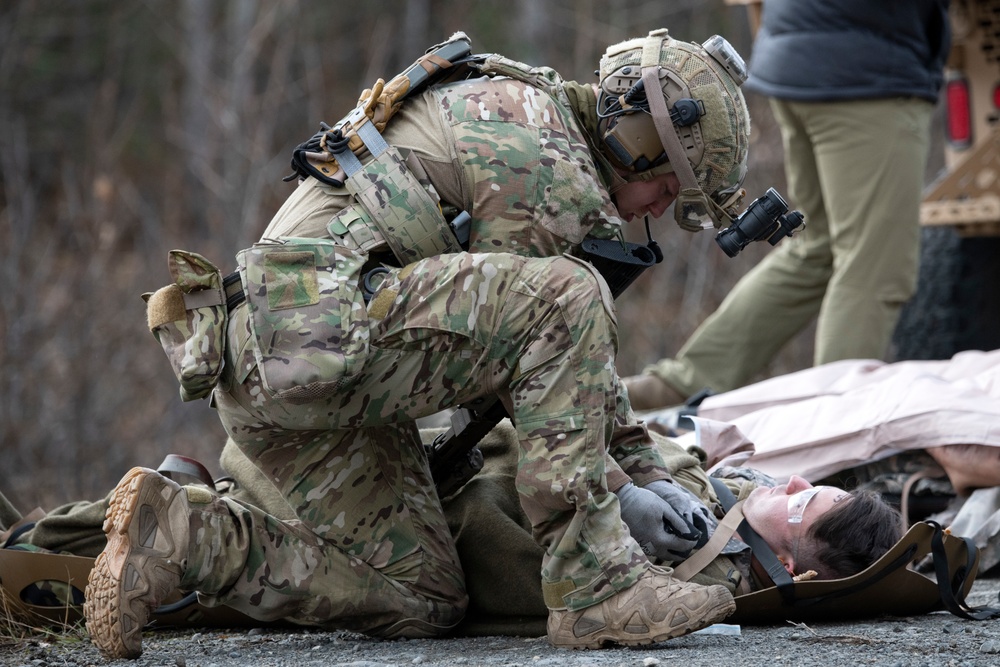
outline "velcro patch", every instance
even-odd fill
[[[310,251],[296,251],[294,252],[269,252],[264,260],[264,271],[269,309],[273,311],[311,305],[319,303],[319,291],[314,252]]]
[[[186,311],[183,292],[175,283],[159,289],[147,299],[147,323],[151,332],[158,327],[168,323],[186,319]]]
[[[730,116],[729,108],[726,104],[722,94],[717,86],[713,85],[691,87],[691,94],[693,98],[703,100],[706,113],[700,120],[703,141],[707,143],[729,137],[733,131],[733,122]]]

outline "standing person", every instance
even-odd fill
[[[746,73],[739,55],[718,35],[701,45],[681,42],[658,30],[605,51],[597,86],[564,81],[553,71],[490,56],[475,66],[485,76],[430,86],[406,100],[391,121],[377,128],[399,87],[377,83],[363,98],[349,131],[322,131],[294,163],[304,179],[272,220],[259,243],[238,255],[240,281],[228,280],[202,256],[176,251],[169,257],[176,282],[148,297],[148,322],[175,365],[186,399],[211,395],[227,434],[287,499],[298,519],[284,522],[252,506],[210,497],[140,467],[129,472],[114,490],[104,527],[109,539],[90,576],[85,612],[92,639],[109,658],[141,654],[141,628],[163,594],[178,587],[255,617],[354,630],[382,637],[423,637],[444,634],[462,619],[467,603],[464,579],[414,420],[486,396],[498,396],[515,426],[520,446],[517,491],[543,556],[542,578],[550,642],[572,648],[646,644],[685,634],[723,619],[736,608],[728,590],[679,582],[651,562],[621,520],[618,497],[659,522],[662,540],[678,553],[690,552],[703,537],[690,518],[677,515],[670,502],[688,496],[673,482],[645,427],[637,423],[615,372],[616,322],[609,286],[592,265],[576,257],[584,239],[619,239],[623,221],[663,213],[676,198],[676,220],[690,229],[731,223],[743,195],[749,121],[740,87]],[[424,70],[443,63],[438,49],[421,60]]]
[[[768,96],[781,130],[790,198],[805,215],[806,229],[786,242],[739,281],[716,311],[703,322],[674,357],[647,367],[641,375],[625,378],[635,409],[649,409],[680,403],[705,388],[721,393],[744,385],[765,367],[786,343],[818,316],[813,364],[856,358],[885,358],[901,308],[915,291],[919,251],[919,206],[930,139],[929,125],[950,43],[946,0],[878,1],[766,0],[750,63],[747,88]]]

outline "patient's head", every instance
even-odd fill
[[[851,576],[865,569],[895,545],[903,534],[899,512],[884,502],[878,494],[868,491],[847,492],[832,486],[813,486],[803,478],[793,475],[787,483],[771,488],[761,487],[753,491],[744,503],[743,512],[750,526],[762,536],[790,572],[798,574],[813,569],[823,580]]]

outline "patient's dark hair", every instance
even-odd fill
[[[903,527],[899,512],[884,501],[878,493],[868,490],[855,490],[849,497],[821,516],[810,528],[807,537],[812,541],[808,562],[800,564],[798,570],[815,569],[821,579],[832,579],[848,577],[864,570],[892,548],[903,535]]]

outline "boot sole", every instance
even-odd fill
[[[91,572],[85,594],[84,612],[87,629],[94,644],[109,658],[138,658],[141,654],[141,632],[149,617],[149,606],[140,600],[149,590],[148,582],[141,576],[132,559],[133,553],[147,551],[155,539],[156,534],[130,536],[129,531],[134,519],[141,514],[136,511],[142,498],[145,504],[166,508],[177,493],[173,490],[165,497],[164,492],[157,493],[149,486],[144,494],[143,483],[153,471],[143,468],[132,468],[113,490],[103,527],[108,539],[108,545],[97,558]]]

